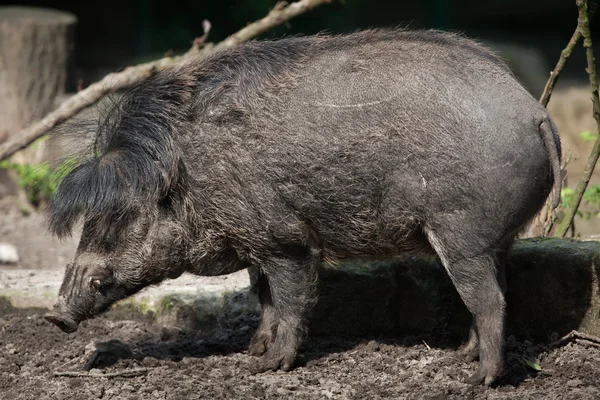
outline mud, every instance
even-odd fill
[[[573,342],[552,350],[540,343],[518,342],[511,337],[507,338],[506,373],[495,387],[489,388],[462,383],[464,378],[475,371],[477,363],[464,361],[453,351],[460,341],[441,333],[417,337],[339,339],[332,337],[309,337],[301,349],[299,366],[289,373],[275,372],[256,374],[250,372],[256,359],[247,355],[245,349],[258,322],[256,314],[248,314],[226,322],[218,329],[208,332],[167,328],[131,321],[113,321],[104,317],[84,322],[77,333],[70,335],[64,334],[44,320],[40,314],[34,312],[29,315],[8,314],[0,320],[0,399],[290,399],[568,399],[600,399],[600,349]],[[140,368],[148,369],[141,376],[104,378],[102,374],[131,372]],[[58,371],[77,371],[90,376],[78,377],[53,376]],[[539,363],[543,371],[537,372],[527,366],[524,359]]]

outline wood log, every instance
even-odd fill
[[[77,17],[70,13],[49,9],[29,7],[3,6],[0,10],[0,143],[17,134],[24,128],[54,109],[57,97],[64,94],[66,84],[68,67],[74,47],[74,29]],[[14,194],[14,187],[4,170],[0,170],[0,196]],[[33,151],[28,154],[22,154],[16,162],[35,162],[34,156],[37,152]]]

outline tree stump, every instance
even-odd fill
[[[68,66],[74,47],[74,28],[77,20],[73,14],[55,10],[30,7],[0,7],[0,143],[53,110],[57,97],[65,93]],[[5,171],[0,170],[0,197],[14,190],[14,184],[10,182]],[[33,162],[32,154],[17,157],[16,162]]]

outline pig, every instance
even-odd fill
[[[414,254],[436,254],[474,319],[468,341],[458,350],[469,359],[479,358],[479,366],[468,382],[490,384],[502,373],[505,306],[504,261],[511,245],[553,192],[553,208],[559,203],[561,183],[559,135],[549,115],[490,50],[459,34],[429,30],[377,29],[342,35],[321,35],[249,42],[200,59],[193,59],[159,72],[123,94],[99,125],[88,155],[65,177],[47,207],[49,229],[59,237],[69,236],[79,220],[82,224],[81,238],[74,260],[68,264],[56,304],[46,318],[66,332],[74,332],[81,321],[99,315],[114,303],[147,287],[186,272],[204,276],[228,274],[249,267],[257,268],[261,321],[249,345],[249,355],[260,356],[259,370],[291,370],[300,342],[307,332],[307,317],[316,300],[317,263],[336,263],[345,259],[389,259]]]

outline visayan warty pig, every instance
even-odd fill
[[[349,259],[386,259],[413,253],[436,253],[474,319],[468,342],[459,350],[469,357],[479,357],[479,369],[469,380],[489,384],[501,373],[505,300],[504,258],[511,244],[552,193],[555,207],[560,197],[560,141],[550,116],[491,51],[460,35],[435,31],[369,30],[347,35],[322,35],[247,43],[161,71],[125,93],[100,124],[91,153],[63,181],[47,207],[50,230],[59,237],[69,235],[78,219],[83,221],[82,235],[74,260],[68,264],[56,305],[46,318],[68,333],[76,330],[79,322],[108,310],[110,305],[147,287],[186,272],[208,276],[231,273],[250,266],[259,267],[258,289],[262,310],[261,323],[250,344],[248,353],[261,357],[261,370],[291,369],[316,295],[317,263]]]

